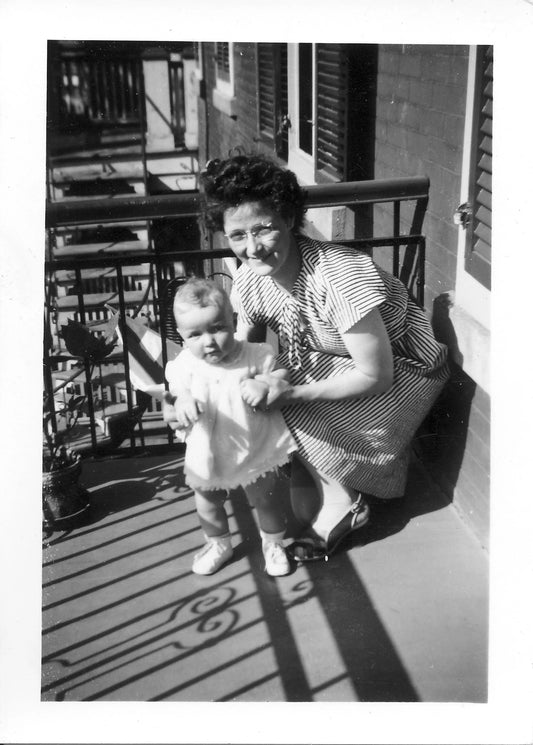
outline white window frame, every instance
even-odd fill
[[[292,125],[289,131],[289,145],[288,168],[296,173],[305,184],[315,184],[315,137],[313,141],[312,154],[308,154],[298,147],[299,137],[299,74],[298,43],[288,44],[287,56],[288,62],[288,95],[289,117]],[[316,45],[313,43],[313,78],[312,82],[313,100],[313,112],[315,112],[316,96],[315,63]],[[315,126],[315,117],[313,113],[313,130]]]
[[[198,57],[195,61],[195,76],[197,81],[202,81],[204,77],[203,64],[203,42],[196,42],[197,46]]]
[[[288,168],[296,174],[300,183],[304,185],[316,185],[316,172],[315,161],[316,139],[313,135],[313,151],[311,155],[299,148],[299,75],[298,44],[290,42],[287,46],[288,98],[288,109],[291,126],[289,130]],[[335,220],[340,208],[325,208],[309,209],[306,213],[306,220],[305,231],[311,237],[326,240],[332,240],[335,233]],[[313,128],[315,128],[316,94],[316,45],[313,43],[313,80],[312,84],[313,96]],[[346,229],[350,231],[351,212],[346,220]],[[347,210],[343,210],[344,215]]]
[[[491,292],[466,270],[465,265],[467,231],[462,227],[458,227],[458,250],[454,304],[449,314],[457,337],[461,368],[486,391],[490,392],[490,372],[488,362],[490,358],[490,326]],[[477,46],[470,46],[469,58],[462,171],[460,203],[467,202],[469,194],[470,165],[473,136],[472,130],[476,72]]]

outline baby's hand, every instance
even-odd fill
[[[240,385],[241,395],[245,403],[254,408],[258,407],[262,404],[266,402],[269,390],[269,386],[267,384],[256,379],[248,378],[243,380]]]
[[[162,412],[164,421],[168,424],[171,429],[175,430],[179,428],[178,422],[177,422],[175,406],[176,397],[172,395],[169,391],[165,391],[163,395],[162,406]]]
[[[179,427],[184,429],[190,426],[196,422],[203,411],[202,405],[188,393],[184,395],[180,395],[176,400],[174,406],[176,414],[176,419]]]

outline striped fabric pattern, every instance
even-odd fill
[[[149,394],[156,398],[161,399],[165,390],[162,347],[162,337],[146,325],[126,315],[125,324],[125,330],[128,353],[129,375],[132,386],[136,389]],[[167,357],[168,361],[174,360],[181,351],[181,347],[167,338],[166,343]],[[124,341],[119,324],[117,328],[120,343],[124,345]]]
[[[282,412],[302,454],[317,468],[346,485],[382,498],[400,497],[404,493],[411,440],[439,393],[448,376],[447,348],[436,341],[425,313],[409,297],[405,286],[397,279],[376,265],[367,255],[351,249],[298,236],[298,242],[302,255],[302,267],[290,297],[269,277],[260,277],[244,266],[240,267],[235,280],[235,289],[239,299],[239,316],[245,324],[265,324],[277,334],[280,341],[280,361],[290,369],[292,384],[302,384],[340,375],[354,366],[340,335],[378,306],[390,339],[394,360],[394,383],[386,393],[356,400],[318,401],[300,406],[286,407]]]

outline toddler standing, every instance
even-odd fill
[[[279,411],[264,411],[269,389],[267,384],[254,379],[255,375],[267,373],[288,378],[288,371],[276,369],[275,356],[271,345],[237,340],[234,335],[233,311],[228,295],[212,281],[196,278],[187,281],[176,293],[173,310],[184,348],[175,360],[168,363],[165,371],[169,386],[166,403],[175,403],[175,427],[187,445],[184,470],[186,482],[194,491],[196,507],[207,544],[194,557],[192,569],[197,574],[213,574],[233,556],[227,515],[224,507],[227,491],[241,485],[257,512],[267,573],[272,576],[286,575],[291,569],[283,545],[285,523],[277,489],[278,478],[277,467],[287,462],[296,445]]]

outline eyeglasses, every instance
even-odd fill
[[[245,244],[248,235],[251,235],[255,239],[259,238],[261,240],[267,241],[273,239],[278,231],[274,228],[272,223],[260,224],[254,226],[249,230],[235,230],[228,234],[224,234],[233,245],[240,246]]]

